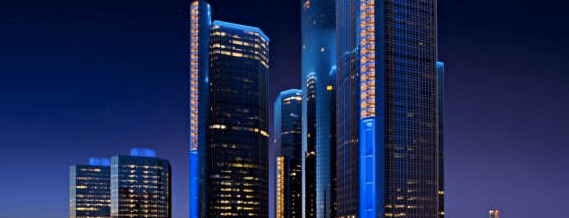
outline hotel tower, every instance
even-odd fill
[[[203,1],[190,2],[189,51],[189,103],[188,138],[190,150],[190,218],[223,217],[268,217],[268,124],[268,109],[269,39],[259,28],[220,21],[211,21],[210,5]]]

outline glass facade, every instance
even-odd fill
[[[212,22],[210,5],[203,1],[194,1],[190,3],[189,48],[189,67],[188,139],[190,150],[190,217],[268,217],[268,108],[267,102],[269,65],[269,39],[259,28],[218,21]]]
[[[171,169],[169,161],[155,157],[155,152],[147,149],[131,149],[131,156],[115,156],[111,158],[111,217],[115,218],[138,217],[148,217],[171,218]]]
[[[207,217],[268,217],[268,168],[267,164],[268,150],[268,106],[267,97],[268,93],[269,55],[269,40],[259,28],[218,21],[214,21],[211,26],[210,49],[210,89],[209,148],[209,164],[208,199],[209,209]]]
[[[308,111],[308,104],[303,105],[303,115],[313,112],[315,116],[316,164],[316,216],[320,218],[336,217],[336,200],[335,195],[336,183],[335,115],[335,89],[336,67],[335,0],[301,0],[301,32],[302,36],[301,71],[302,87],[308,95],[307,84],[309,75],[314,76],[315,80],[315,111]],[[303,132],[308,132],[308,119],[303,119]],[[307,133],[303,142],[303,150],[307,151],[308,138]],[[304,214],[308,210],[305,201]]]
[[[303,177],[302,193],[303,217],[311,218],[316,217],[316,142],[316,119],[315,115],[316,105],[316,77],[314,73],[308,75],[306,86],[306,93],[304,96],[306,99],[302,105],[303,108],[307,108],[303,114],[303,136],[307,136],[302,138],[303,142],[303,169],[302,173]],[[306,121],[304,121],[304,117],[306,117]]]
[[[359,64],[358,35],[357,28],[354,24],[358,18],[357,15],[357,0],[338,0],[336,8],[337,24],[337,50],[338,66],[336,82],[337,86],[336,101],[339,106],[336,110],[337,136],[337,158],[338,162],[337,171],[338,182],[337,187],[338,217],[343,218],[351,218],[358,214],[359,181],[358,172],[359,140],[359,128],[360,124],[359,115]]]
[[[208,201],[198,199],[206,199],[208,195],[208,187],[209,167],[204,167],[209,165],[209,148],[208,146],[209,136],[208,132],[209,128],[209,79],[210,57],[209,57],[211,14],[210,5],[203,1],[194,1],[190,3],[189,50],[189,74],[188,89],[189,93],[188,112],[188,139],[190,150],[189,154],[190,164],[190,205],[189,209],[191,218],[207,217]]]
[[[89,165],[74,165],[70,167],[70,218],[91,218],[95,217],[100,218],[107,218],[111,217],[110,175],[110,163],[108,159],[92,158]]]
[[[338,53],[337,103],[351,106],[338,109],[338,156],[339,160],[338,177],[338,210],[340,218],[354,216],[354,211],[358,211],[358,217],[395,217],[426,218],[444,217],[443,160],[442,98],[443,92],[443,81],[442,64],[437,63],[436,16],[436,0],[417,1],[409,0],[339,0],[337,3]],[[357,172],[357,186],[353,184],[354,172]],[[358,102],[351,100],[357,98]]]
[[[280,93],[275,102],[275,114],[274,118],[275,130],[274,134],[278,159],[276,164],[277,168],[277,217],[292,218],[298,218],[302,217],[302,199],[301,195],[302,189],[302,154],[301,150],[302,144],[302,127],[301,123],[302,99],[303,95],[302,90],[291,89]],[[280,193],[278,188],[282,182],[283,188]],[[282,210],[282,214],[278,213]]]

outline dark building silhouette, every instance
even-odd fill
[[[205,1],[195,1],[190,4],[190,28],[189,113],[190,173],[190,217],[268,217],[268,109],[267,97],[268,93],[269,55],[269,38],[258,28],[219,21],[211,22],[210,6]]]
[[[276,218],[298,218],[302,217],[302,155],[302,99],[303,95],[302,90],[292,89],[280,93],[274,104],[274,131],[275,145],[277,160],[276,164],[277,168],[277,177],[276,182],[277,186],[276,193]]]
[[[303,114],[303,131],[306,131],[303,138],[303,147],[304,151],[303,162],[303,190],[302,194],[303,198],[303,213],[307,218],[316,217],[316,139],[316,118],[315,114],[316,108],[316,78],[314,72],[307,77],[305,98],[306,99],[303,104],[303,108],[306,107],[306,111]],[[306,117],[306,121],[304,121],[304,117]]]

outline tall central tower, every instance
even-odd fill
[[[336,199],[335,195],[336,183],[335,114],[335,87],[336,65],[336,45],[335,0],[301,0],[301,29],[302,33],[301,74],[301,81],[305,96],[303,106],[303,157],[304,169],[311,169],[310,162],[309,155],[315,153],[315,177],[305,174],[311,171],[304,171],[304,213],[305,217],[312,217],[310,211],[315,207],[316,217],[321,218],[336,217]],[[309,99],[305,97],[310,93],[310,86],[314,87],[314,107],[308,107]],[[306,188],[311,186],[315,184],[316,200],[312,201],[310,193]],[[314,132],[309,132],[309,118],[313,115],[315,119]],[[309,150],[312,137],[315,137],[315,150]],[[315,178],[314,182],[309,178]]]

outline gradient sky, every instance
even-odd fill
[[[0,5],[0,217],[19,218],[59,218],[68,216],[68,166],[77,163],[84,163],[92,156],[109,157],[116,154],[127,154],[130,147],[144,146],[156,149],[159,156],[169,159],[173,166],[173,218],[186,217],[188,197],[186,129],[186,30],[184,2],[171,0],[99,0],[95,1],[59,0],[1,0]],[[569,213],[567,202],[569,178],[569,127],[569,28],[565,2],[561,0],[526,1],[522,0],[439,0],[439,23],[440,59],[447,64],[446,109],[446,160],[447,218],[485,218],[490,207],[502,209],[502,218],[561,217]],[[300,2],[295,0],[211,0],[214,19],[259,26],[271,39],[271,104],[279,91],[299,86]]]

